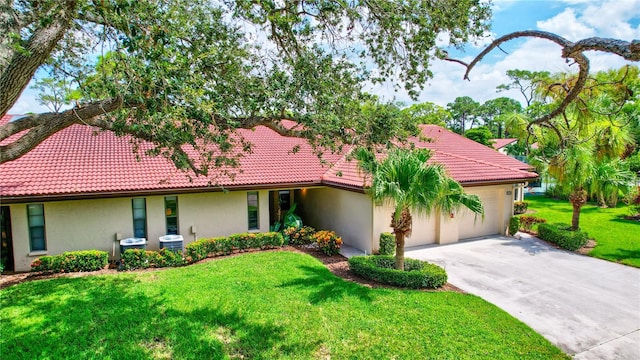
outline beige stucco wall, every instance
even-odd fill
[[[332,188],[313,188],[301,190],[299,201],[304,204],[303,220],[309,225],[317,229],[332,230],[342,237],[345,244],[370,253],[373,249],[373,235],[372,231],[373,219],[372,201],[368,195],[360,193]]]
[[[436,232],[437,223],[435,214],[428,216],[424,214],[412,214],[413,223],[412,224],[412,234],[405,239],[405,247],[410,247],[436,243]],[[379,249],[379,237],[381,232],[392,232],[393,230],[390,226],[393,207],[387,204],[383,205],[379,205],[374,207],[374,223],[373,227],[374,241],[374,248]]]
[[[466,187],[465,191],[472,194],[476,194],[484,198],[493,197],[497,202],[486,211],[484,221],[479,215],[476,220],[474,214],[467,210],[462,210],[452,215],[446,214],[432,213],[429,217],[422,215],[413,215],[413,229],[411,237],[407,238],[404,246],[408,247],[426,245],[435,243],[444,244],[456,242],[465,237],[472,237],[475,233],[482,232],[493,234],[505,234],[509,219],[513,213],[513,185],[503,185]],[[389,232],[393,230],[389,227],[391,215],[393,210],[391,206],[375,206],[374,211],[373,231],[376,249],[379,245],[377,238],[381,232]],[[510,190],[512,193],[507,195]]]
[[[120,198],[44,202],[46,240],[47,246],[46,254],[53,255],[67,251],[93,249],[108,251],[111,258],[119,258],[119,245],[116,241],[116,232],[123,238],[133,237],[132,205],[130,197]],[[248,231],[247,199],[246,190],[237,192],[217,193],[184,194],[178,195],[178,213],[179,231],[185,240],[185,245],[198,238],[227,235]],[[15,266],[15,271],[28,271],[33,260],[46,253],[30,253],[26,204],[12,204],[10,207]],[[166,234],[164,204],[164,196],[146,196],[147,214],[148,249],[156,251],[159,247],[158,237]],[[259,191],[259,229],[254,231],[269,231],[268,190]],[[191,233],[191,226],[195,226],[196,234]]]

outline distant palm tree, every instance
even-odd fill
[[[635,174],[626,168],[623,161],[619,159],[602,159],[596,161],[593,174],[589,184],[590,193],[597,198],[600,207],[605,207],[610,206],[615,207],[618,200],[618,195],[620,191],[627,192],[634,184],[636,178]]]
[[[443,166],[436,164],[426,164],[431,155],[427,149],[390,149],[383,160],[378,160],[373,152],[360,147],[354,154],[361,169],[371,175],[371,184],[369,192],[376,204],[388,204],[394,207],[390,226],[393,228],[396,241],[395,269],[404,270],[404,254],[405,238],[411,234],[412,226],[412,212],[419,214],[429,215],[436,211],[447,214],[465,207],[477,214],[483,214],[483,206],[478,196],[465,193],[461,185],[447,175]]]

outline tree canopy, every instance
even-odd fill
[[[206,175],[211,167],[235,166],[239,154],[252,148],[233,130],[265,125],[285,136],[304,136],[319,153],[335,150],[345,143],[382,143],[403,134],[397,126],[385,123],[363,126],[368,120],[363,113],[362,103],[370,100],[362,91],[364,84],[394,77],[414,97],[432,75],[429,66],[432,60],[444,55],[436,46],[436,37],[446,35],[450,46],[459,47],[472,38],[483,35],[488,28],[490,9],[487,3],[477,0],[413,1],[275,1],[222,0],[203,2],[187,0],[156,0],[142,1],[120,0],[0,0],[0,115],[4,116],[37,73],[51,77],[50,89],[61,87],[66,90],[57,93],[56,101],[73,102],[73,108],[65,110],[56,106],[51,113],[30,114],[0,127],[0,141],[22,132],[20,139],[5,142],[0,148],[0,163],[17,159],[51,135],[74,124],[93,126],[155,144],[151,154],[164,156],[191,173]],[[290,127],[283,119],[292,119],[298,124]],[[366,127],[368,132],[348,130]],[[390,117],[379,117],[377,121],[389,121]]]

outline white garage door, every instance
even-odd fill
[[[484,207],[484,221],[481,216],[475,218],[474,214],[466,209],[461,211],[459,225],[459,239],[463,239],[496,234],[500,233],[499,224],[500,213],[499,208],[499,199],[497,190],[491,190],[493,191],[475,192],[480,198]]]
[[[436,242],[436,219],[435,215],[427,217],[423,215],[417,215],[413,214],[412,232],[411,236],[405,239],[405,247],[410,247],[423,245],[432,244]]]

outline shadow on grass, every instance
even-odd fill
[[[615,222],[633,225],[637,225],[640,226],[640,221],[636,220],[632,220],[626,219],[623,217],[626,215],[620,215],[610,220],[611,222]],[[638,235],[638,236],[640,240],[640,235]]]
[[[185,310],[173,308],[171,304],[164,302],[161,296],[150,296],[138,286],[139,281],[132,277],[115,278],[111,277],[89,277],[81,279],[59,279],[29,283],[3,290],[0,294],[0,315],[3,335],[0,339],[3,359],[69,358],[102,358],[125,359],[173,358],[182,359],[257,358],[271,358],[280,354],[294,356],[311,357],[318,344],[311,342],[301,344],[288,342],[285,329],[279,326],[255,321],[235,311],[226,311],[213,307]]]
[[[361,285],[346,281],[336,276],[326,268],[314,267],[303,265],[299,267],[306,275],[303,277],[284,282],[280,287],[288,287],[305,288],[311,291],[309,298],[309,303],[316,304],[331,301],[339,301],[345,296],[353,296],[370,303],[373,299],[371,290]]]
[[[615,250],[604,252],[599,253],[598,256],[604,258],[617,262],[622,263],[626,263],[630,260],[637,260],[629,263],[636,263],[640,258],[640,249],[634,250],[619,249],[615,249]]]

